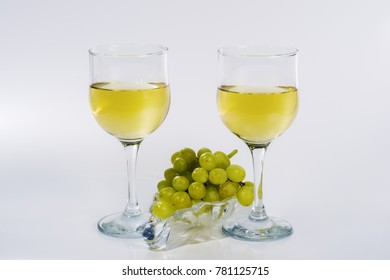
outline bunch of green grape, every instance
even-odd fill
[[[236,164],[231,164],[231,158],[237,153],[236,149],[229,154],[219,151],[213,152],[207,148],[200,148],[197,153],[192,148],[184,148],[176,152],[171,157],[171,167],[164,171],[164,180],[159,181],[157,185],[158,191],[151,209],[152,214],[161,219],[165,219],[169,217],[177,210],[190,207],[195,204],[202,201],[209,202],[221,201],[235,196],[240,204],[246,206],[251,205],[254,199],[254,188],[253,183],[245,180],[246,173],[244,168]]]

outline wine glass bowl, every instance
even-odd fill
[[[220,110],[219,113],[225,125],[235,134],[244,141],[248,143],[268,143],[275,139],[285,131],[290,126],[294,119],[297,111],[298,96],[296,88],[289,86],[277,86],[271,87],[253,86],[249,87],[241,86],[227,86],[223,85],[218,90],[218,102]],[[238,104],[243,104],[240,106],[235,106]]]
[[[143,213],[138,204],[136,189],[136,166],[139,146],[144,139],[161,125],[168,113],[170,102],[170,93],[167,75],[167,50],[165,46],[150,44],[128,44],[124,45],[106,45],[93,48],[89,50],[91,79],[89,96],[92,113],[98,124],[108,133],[117,138],[124,147],[127,159],[128,185],[128,199],[127,204],[123,212],[115,213],[105,217],[98,222],[98,229],[106,235],[125,238],[141,238],[144,227],[149,218],[149,214]]]
[[[297,68],[297,49],[287,48],[251,46],[242,46],[238,47],[225,47],[218,50],[220,73],[217,95],[217,104],[220,117],[227,128],[247,144],[252,156],[254,176],[254,201],[249,215],[226,223],[221,227],[224,233],[235,238],[254,241],[263,241],[282,238],[290,235],[293,230],[289,223],[281,219],[267,216],[263,202],[263,195],[262,186],[264,157],[269,144],[287,130],[292,123],[297,113],[298,107]]]

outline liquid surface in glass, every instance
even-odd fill
[[[114,83],[95,83],[90,86],[90,103],[94,117],[98,123],[104,130],[118,138],[127,140],[142,139],[158,128],[166,117],[169,108],[170,100],[170,93],[168,85],[161,83],[134,84]]]
[[[217,100],[219,113],[221,118],[225,124],[232,132],[245,141],[256,143],[263,143],[270,142],[284,132],[292,123],[296,115],[298,107],[298,93],[296,88],[287,86],[261,87],[255,87],[227,85],[222,86],[218,89]]]

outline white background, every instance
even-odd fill
[[[389,202],[390,132],[389,95],[390,59],[390,2],[383,0],[359,1],[204,0],[190,1],[176,0],[30,1],[0,0],[0,259],[390,259],[390,215]],[[248,169],[248,178],[252,177],[250,155],[245,145],[224,127],[217,114],[215,98],[217,78],[217,48],[224,45],[265,44],[293,46],[299,49],[299,75],[300,107],[298,117],[288,131],[270,146],[266,159],[264,193],[265,204],[269,214],[285,218],[292,223],[295,232],[289,239],[266,243],[251,243],[227,239],[185,246],[166,252],[151,252],[142,240],[122,240],[105,237],[96,231],[96,223],[101,216],[124,209],[127,194],[125,160],[121,144],[98,127],[90,112],[88,101],[89,69],[87,49],[100,43],[152,42],[169,46],[169,71],[172,94],[171,110],[163,125],[143,142],[139,155],[138,175],[139,203],[147,211],[156,185],[169,165],[170,154],[184,147],[199,148],[206,146],[214,150],[230,151],[236,148],[240,150],[234,161]]]

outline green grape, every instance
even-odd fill
[[[231,164],[230,159],[226,154],[220,151],[218,151],[214,153],[214,155],[216,159],[216,168],[220,168],[225,169]]]
[[[214,190],[215,189],[218,193],[219,186],[217,185],[212,184],[210,181],[207,181],[206,184],[206,189]]]
[[[192,177],[192,173],[190,171],[186,171],[183,175],[184,176],[188,179],[190,185],[192,182],[194,182],[193,178]]]
[[[205,196],[207,191],[205,185],[199,182],[194,182],[189,185],[188,192],[192,199],[200,200],[201,199]]]
[[[208,178],[209,175],[207,170],[201,167],[197,167],[199,168],[194,169],[192,173],[192,177],[194,181],[198,182],[203,183],[207,182]]]
[[[235,196],[238,190],[239,186],[239,184],[235,182],[228,181],[224,183],[219,187],[219,192],[221,199],[225,199],[230,198]]]
[[[191,199],[191,204],[192,206],[202,201],[201,199]]]
[[[172,181],[172,185],[175,190],[180,191],[184,191],[188,189],[189,185],[189,183],[188,179],[184,176],[175,176]]]
[[[245,186],[250,187],[254,192],[254,183],[249,181],[245,181],[243,186]],[[262,187],[259,187],[258,192],[258,198],[260,198],[261,200],[262,196]]]
[[[188,166],[187,162],[181,157],[177,157],[174,161],[173,164],[173,168],[177,173],[182,174],[187,170],[187,166]]]
[[[169,183],[169,182],[165,180],[162,180],[158,182],[157,187],[158,191],[159,191],[164,188],[173,186]]]
[[[158,193],[158,199],[161,201],[171,202],[172,195],[177,191],[172,187],[168,187],[161,189]]]
[[[205,152],[200,156],[199,161],[200,166],[208,171],[215,169],[216,165],[216,159],[214,155],[210,152]]]
[[[252,187],[250,188],[254,189],[254,183],[249,181],[245,181],[244,183],[243,181],[243,186]]]
[[[171,163],[173,164],[175,160],[179,157],[180,157],[180,151],[176,151],[178,152],[173,153],[171,157]]]
[[[197,158],[191,162],[188,166],[187,170],[192,172],[193,170],[199,167],[200,167],[199,162],[199,161]]]
[[[164,201],[159,201],[155,203],[152,208],[152,214],[159,218],[163,220],[169,217],[174,213],[175,209],[171,203]]]
[[[209,180],[212,184],[217,185],[218,185],[222,184],[226,182],[228,178],[227,172],[224,169],[220,168],[215,168],[209,172]]]
[[[248,206],[252,204],[254,199],[254,192],[252,188],[248,186],[242,186],[242,187],[238,189],[236,196],[239,203],[244,206]]]
[[[218,190],[219,186],[214,185],[208,182],[207,181],[206,188],[207,192],[211,192],[215,191],[218,192]]]
[[[229,179],[234,182],[241,182],[245,179],[246,173],[244,168],[238,165],[232,164],[226,168],[227,174]]]
[[[189,165],[196,159],[196,155],[195,151],[190,148],[185,148],[181,150],[180,151],[180,157],[182,157],[187,163]]]
[[[165,180],[169,183],[172,183],[173,178],[178,175],[176,171],[172,168],[169,168],[164,171],[164,176]]]
[[[213,186],[210,186],[206,188],[206,194],[203,198],[202,200],[208,202],[213,202],[218,201],[220,200],[220,196],[217,188]]]
[[[175,210],[191,207],[191,199],[188,193],[184,191],[179,191],[175,193],[174,193],[172,197],[171,202]]]
[[[213,152],[208,148],[204,147],[200,149],[199,149],[197,153],[197,157],[200,158],[201,155],[206,152],[211,152],[209,153]]]

